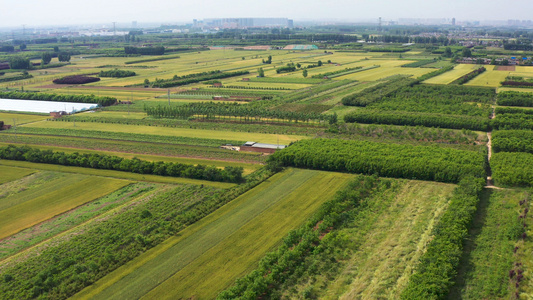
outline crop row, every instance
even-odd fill
[[[53,164],[111,170],[123,171],[142,174],[150,174],[164,176],[181,177],[213,181],[232,182],[241,182],[243,179],[242,175],[243,171],[243,167],[225,167],[223,171],[213,166],[197,165],[191,165],[178,163],[164,162],[152,162],[141,160],[136,158],[130,159],[125,159],[120,157],[101,154],[87,154],[56,152],[48,150],[42,150],[24,146],[18,147],[10,144],[9,146],[0,148],[0,158],[9,160],[30,161],[28,162]]]
[[[465,176],[485,177],[485,159],[483,153],[430,146],[420,146],[389,144],[361,141],[352,141],[332,139],[313,139],[300,141],[281,151],[275,153],[269,157],[268,162],[270,166],[289,166],[322,170],[367,174],[377,174],[388,177],[427,180],[446,182],[458,182]]]

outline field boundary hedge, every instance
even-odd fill
[[[54,94],[31,92],[0,92],[0,98],[10,99],[17,100],[40,100],[44,101],[65,102],[88,103],[96,103],[102,106],[109,106],[117,103],[117,99],[112,97],[100,97],[92,95],[74,95]]]

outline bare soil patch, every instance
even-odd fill
[[[515,71],[516,67],[514,66],[497,66],[493,69],[495,70],[500,71]]]

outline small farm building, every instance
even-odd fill
[[[58,111],[54,112],[50,112],[50,116],[54,118],[59,118],[63,116],[63,115],[67,115],[67,112],[65,111]]]
[[[277,150],[286,148],[288,146],[284,145],[268,144],[252,142],[247,142],[240,147],[240,151],[260,152],[261,153],[273,153]]]

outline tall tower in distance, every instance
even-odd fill
[[[382,19],[383,18],[379,17],[378,26],[378,31],[380,31],[381,33],[382,29]]]
[[[452,18],[452,26],[455,26],[456,24],[456,19],[454,18]]]

